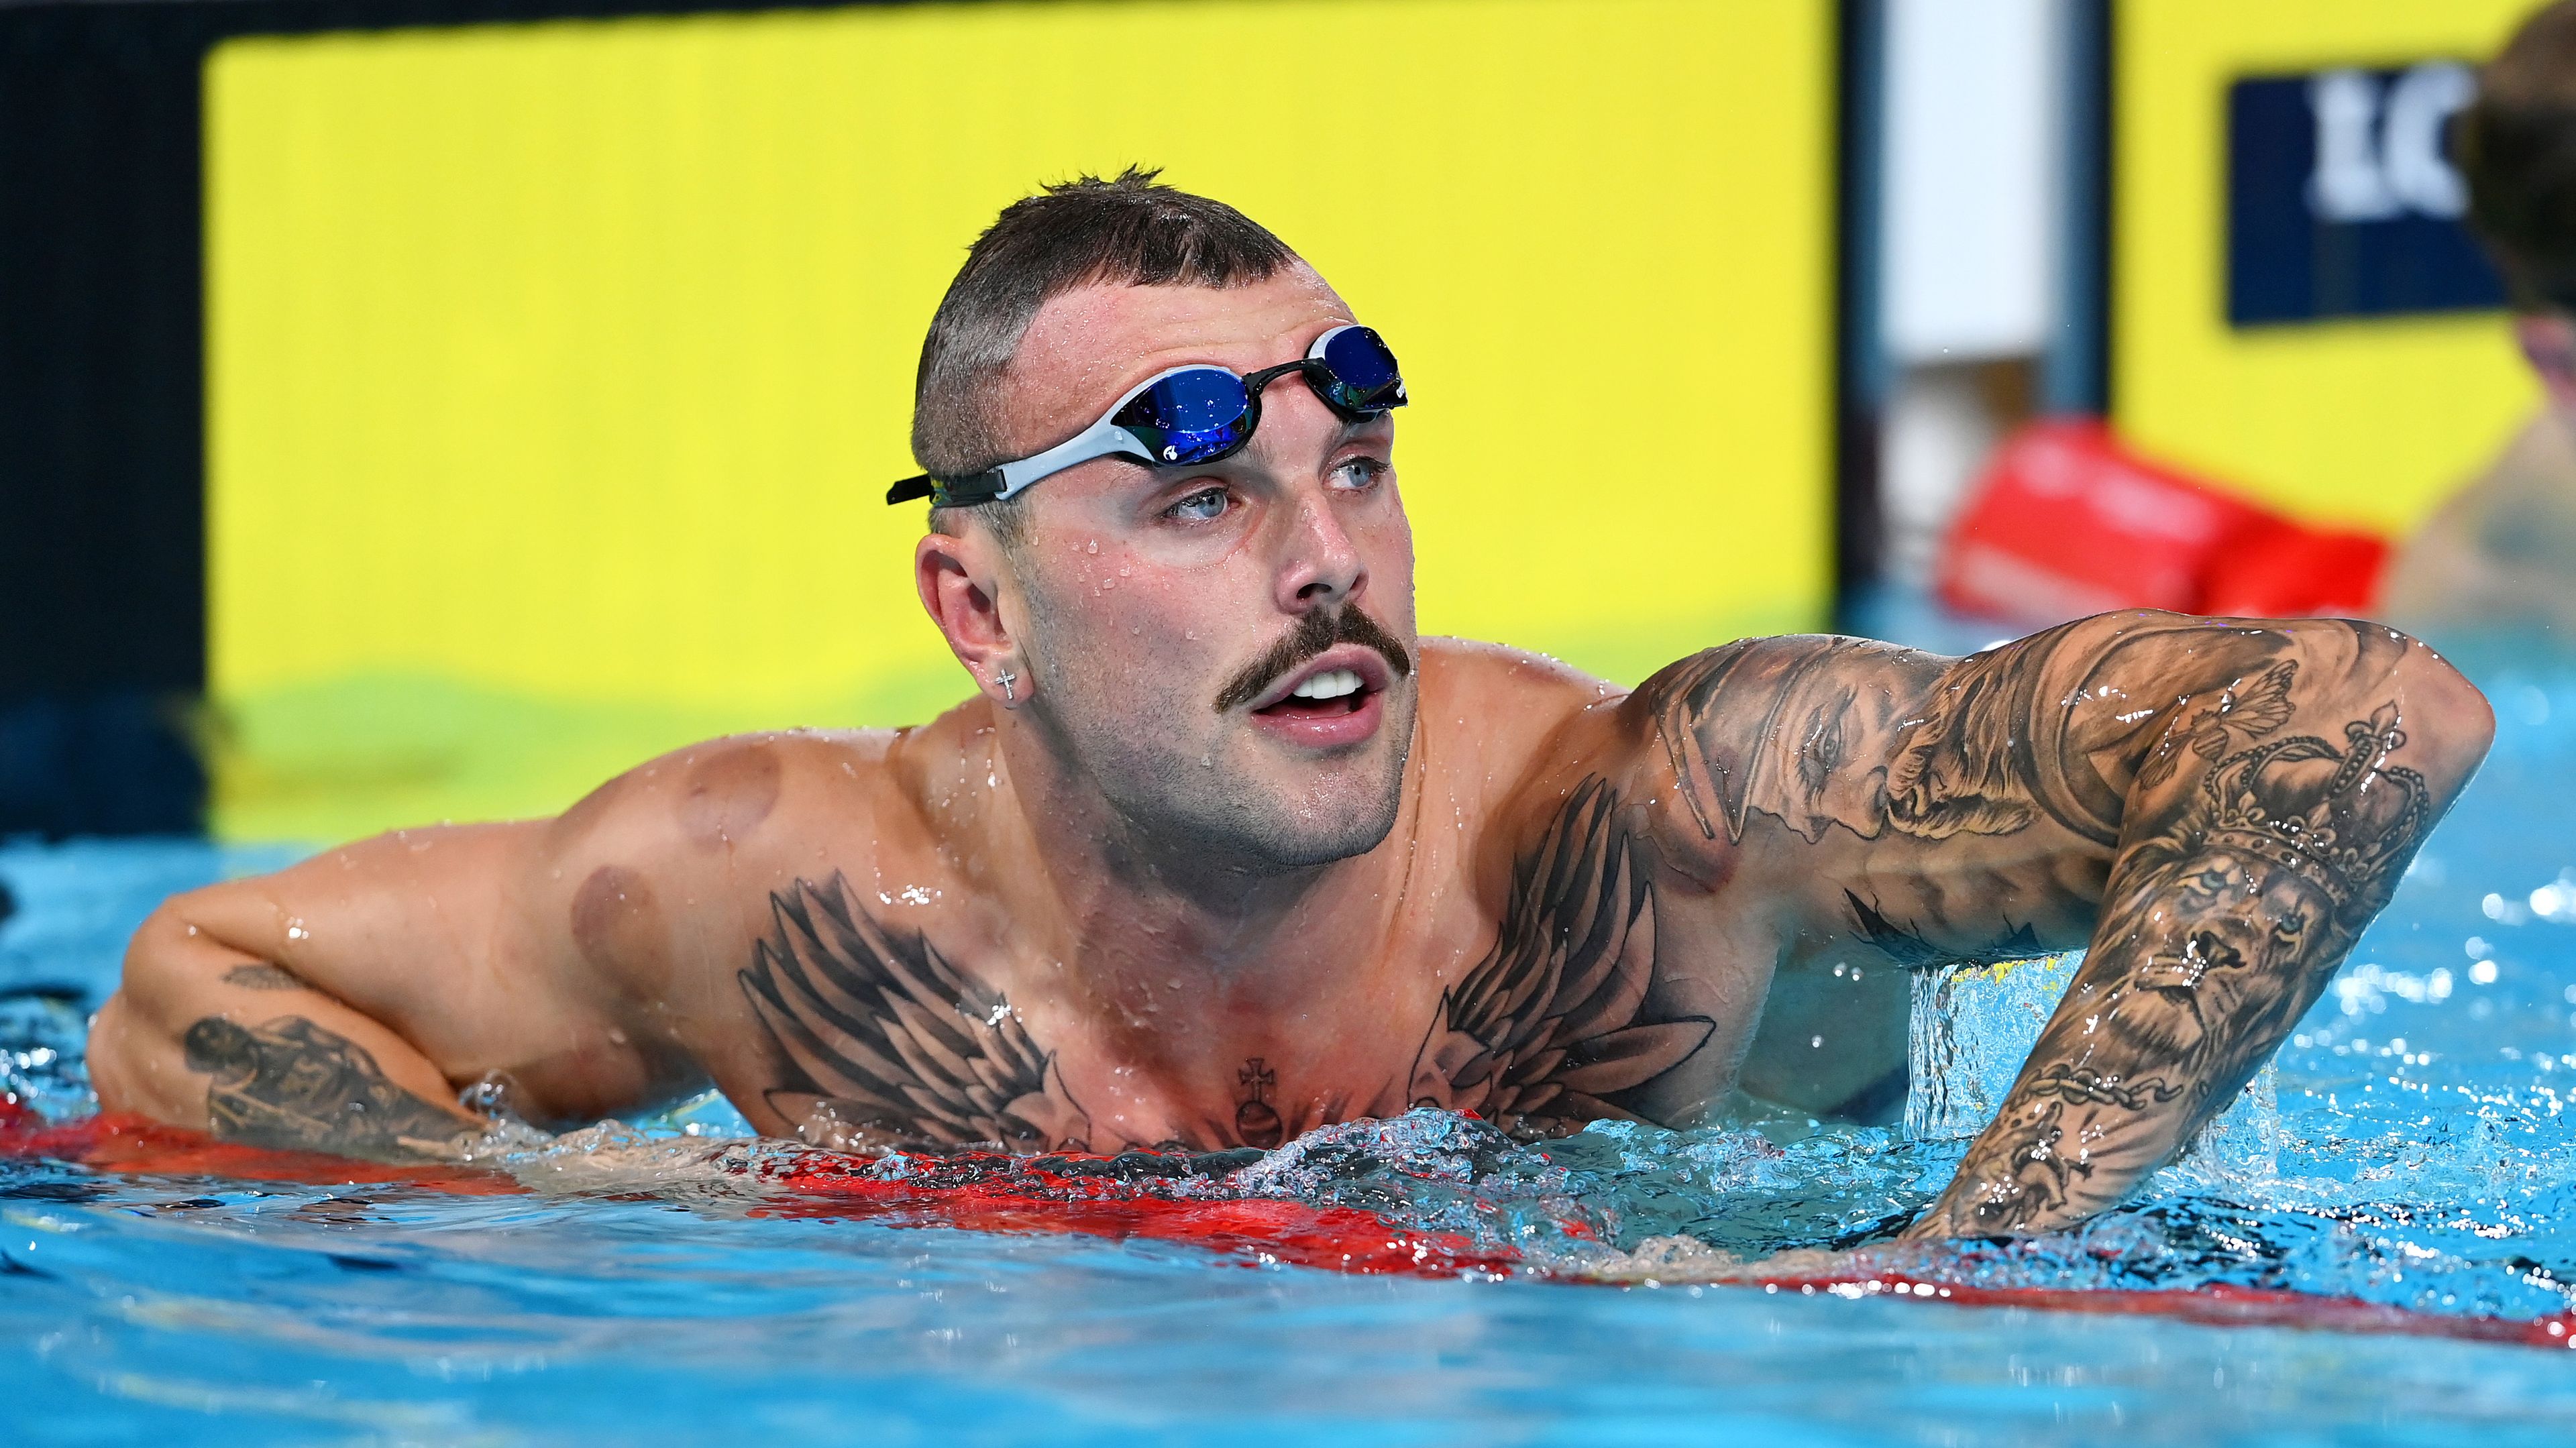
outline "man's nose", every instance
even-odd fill
[[[1280,453],[1301,456],[1285,492],[1285,536],[1281,545],[1277,604],[1284,612],[1295,613],[1349,602],[1364,586],[1368,572],[1358,547],[1346,529],[1337,498],[1317,459],[1330,456],[1322,444],[1340,431],[1340,420],[1300,386],[1294,399],[1282,398],[1295,423],[1277,431]],[[1283,465],[1287,458],[1273,454]]]
[[[1325,484],[1319,479],[1296,488],[1278,582],[1278,606],[1290,614],[1347,602],[1357,594],[1366,579],[1366,569],[1357,545],[1348,534]]]

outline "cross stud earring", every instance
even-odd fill
[[[996,673],[996,681],[1004,690],[1006,703],[1015,703],[1015,687],[1018,676],[1007,667]]]

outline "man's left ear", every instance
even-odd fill
[[[974,676],[981,691],[1010,708],[1026,700],[1029,690],[1016,639],[1004,614],[1000,577],[990,540],[935,533],[925,535],[916,545],[915,570],[917,593],[924,607],[962,665]]]

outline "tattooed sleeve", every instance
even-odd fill
[[[2223,754],[2202,773],[2180,818],[2139,838],[2122,854],[2091,952],[1991,1127],[1976,1141],[1955,1182],[1917,1232],[1980,1236],[2063,1225],[2112,1202],[2234,1096],[2309,1006],[2391,890],[2437,812],[2423,774],[2391,759],[2409,741],[2393,701],[2342,725],[2342,740],[2285,732],[2286,718],[2258,730],[2273,736]]]
[[[2030,953],[2077,943],[2031,916],[2091,922],[2089,955],[2003,1106],[1918,1234],[1987,1234],[2053,1229],[2112,1204],[2234,1095],[2318,995],[2486,744],[2488,716],[2472,690],[2421,646],[2376,626],[2326,622],[2253,626],[2137,615],[2084,621],[1955,663],[1847,638],[1754,640],[1667,669],[1643,691],[1700,834],[1755,853],[1776,852],[1816,878],[1815,910],[1840,917],[1833,930],[1906,966]]]

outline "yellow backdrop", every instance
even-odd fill
[[[224,835],[329,839],[418,820],[552,811],[643,755],[726,729],[922,720],[967,687],[913,598],[907,561],[922,509],[884,507],[882,487],[906,472],[910,381],[923,327],[971,237],[1034,183],[1141,162],[1242,207],[1298,246],[1401,351],[1415,398],[1400,428],[1425,627],[1546,649],[1623,680],[1735,633],[1821,622],[1829,584],[1830,12],[1826,0],[1140,0],[1136,3],[930,6],[249,40],[223,46],[208,67],[210,669],[218,729],[216,825]]]
[[[2497,314],[2466,314],[2230,329],[2225,318],[2225,108],[2228,83],[2244,75],[2490,55],[2535,0],[2128,0],[2117,7],[2114,145],[2112,391],[2117,424],[2146,450],[2205,471],[2300,515],[2398,532],[2415,525],[2446,493],[2483,465],[2537,401],[2537,390]]]

